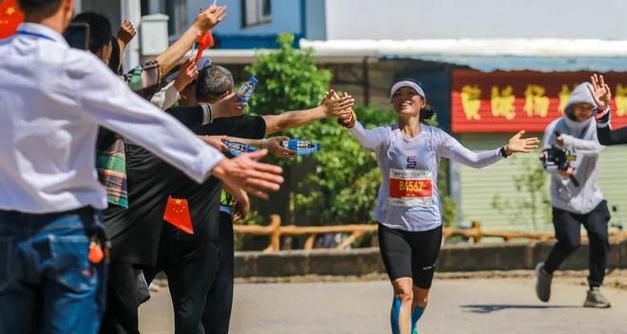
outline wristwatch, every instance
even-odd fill
[[[505,158],[507,158],[510,156],[507,153],[505,146],[502,146],[500,150],[501,155]]]

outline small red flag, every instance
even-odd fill
[[[205,49],[215,46],[215,42],[213,38],[212,33],[213,32],[209,31],[208,32],[198,37],[197,41],[199,44],[199,46],[195,61],[197,64],[201,57]]]
[[[16,31],[19,24],[23,22],[24,18],[24,14],[19,8],[17,4],[17,0],[0,0],[0,40],[12,36]]]
[[[193,227],[190,214],[188,202],[186,199],[182,199],[174,198],[170,196],[167,202],[164,214],[163,219],[177,228],[189,234],[194,234]]]

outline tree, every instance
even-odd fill
[[[335,119],[321,121],[301,129],[294,129],[285,134],[291,137],[316,140],[322,145],[322,150],[308,158],[313,160],[315,171],[302,180],[291,190],[289,208],[291,217],[295,212],[306,215],[314,222],[321,224],[335,224],[364,223],[374,221],[370,215],[373,210],[380,177],[373,154],[364,150],[357,141],[352,138],[346,129],[338,126]],[[258,55],[256,61],[246,69],[252,75],[256,76],[260,81],[251,104],[251,110],[261,114],[279,114],[288,110],[308,109],[319,104],[329,87],[331,76],[329,71],[317,68],[312,50],[296,50],[292,47],[293,35],[283,34],[278,37],[279,48],[278,52]],[[373,108],[357,107],[356,111],[360,120],[365,126],[380,125],[390,121],[394,118],[392,113]],[[302,157],[293,161],[281,163],[288,168],[303,162]]]

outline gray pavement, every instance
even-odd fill
[[[544,304],[536,300],[531,279],[470,279],[450,280],[442,279],[435,281],[432,291],[430,305],[419,326],[422,334],[438,333],[453,334],[491,334],[501,333],[506,334],[529,333],[572,334],[587,333],[627,334],[627,291],[607,288],[603,290],[614,306],[608,310],[586,309],[581,306],[585,297],[586,286],[556,282],[551,303]],[[231,325],[231,334],[271,334],[294,333],[304,334],[357,333],[389,333],[389,308],[392,290],[387,281],[374,282],[256,284],[236,284],[236,298]],[[161,334],[172,333],[172,313],[167,288],[154,295],[151,301],[141,308],[141,325],[143,334]]]

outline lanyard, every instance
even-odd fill
[[[21,30],[17,30],[16,34],[30,36],[44,39],[49,40],[54,42],[56,41],[52,38],[48,36],[41,34],[30,32],[25,31]]]

